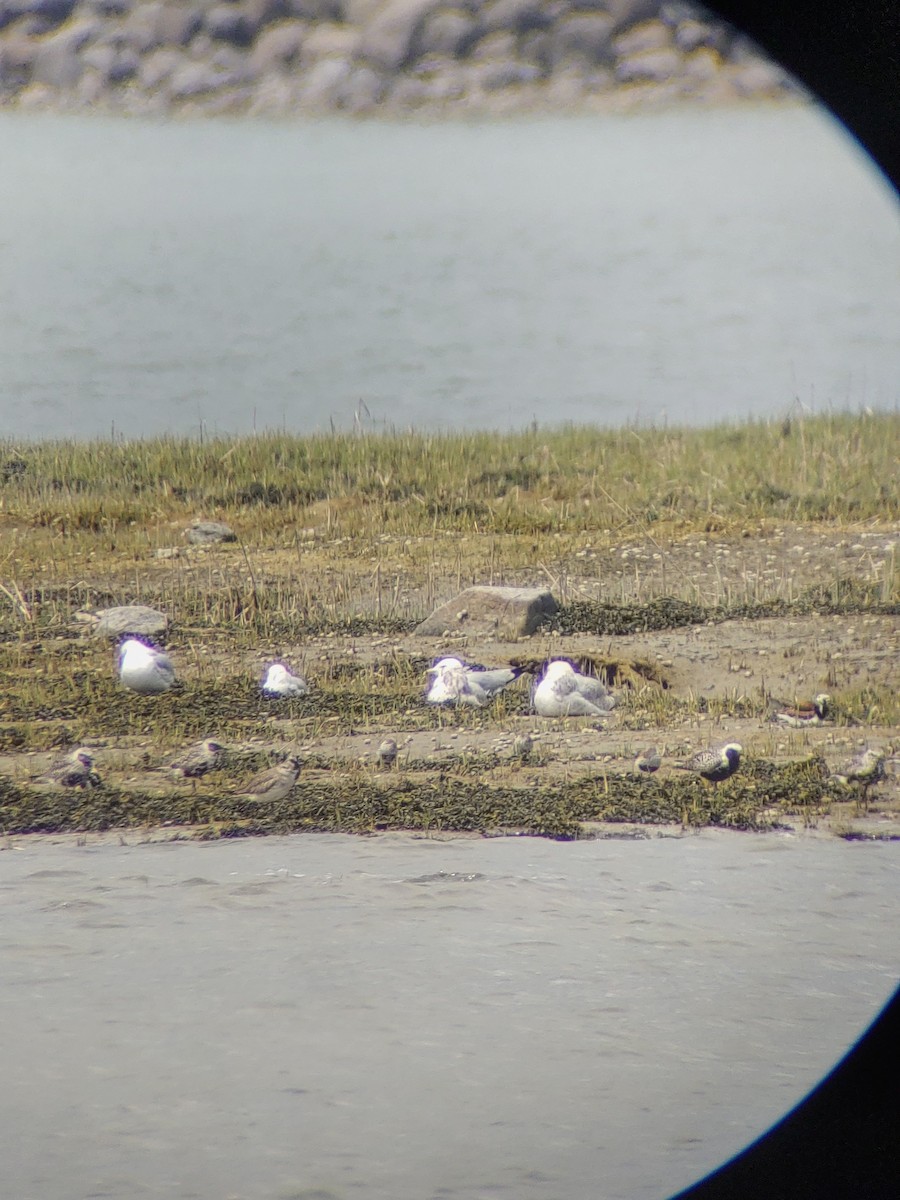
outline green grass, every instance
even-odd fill
[[[208,631],[221,626],[278,636],[298,627],[313,632],[357,621],[357,630],[403,630],[429,612],[436,601],[473,582],[547,582],[565,602],[568,579],[590,574],[589,554],[634,538],[669,540],[696,534],[753,537],[760,529],[797,521],[835,527],[895,521],[900,515],[897,463],[900,416],[827,416],[697,430],[564,428],[507,434],[339,434],[301,438],[277,433],[239,439],[0,443],[0,633],[66,623],[78,608],[141,601],[163,608],[182,628]],[[723,582],[716,595],[700,595],[684,571],[667,581],[665,592],[689,604],[736,606],[797,599],[784,579],[778,592],[757,582]],[[195,516],[226,520],[241,539],[209,556],[158,557],[157,552],[184,546],[183,531]],[[892,562],[866,605],[896,601],[897,572]]]

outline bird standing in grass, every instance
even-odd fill
[[[513,756],[523,762],[529,758],[532,752],[534,743],[530,734],[526,731],[515,736],[513,743]]]
[[[133,637],[124,640],[119,649],[118,668],[120,680],[124,686],[140,694],[148,695],[161,693],[169,690],[175,681],[175,668],[168,655],[153,646]]]
[[[170,763],[168,769],[177,775],[192,781],[192,785],[196,788],[196,780],[217,767],[220,763],[225,748],[217,742],[210,739],[206,739],[189,748],[184,754]]]
[[[377,759],[379,767],[385,769],[389,769],[396,763],[398,754],[398,747],[395,739],[388,737],[383,740],[379,745],[377,751]]]
[[[532,699],[535,710],[540,715],[549,717],[572,716],[603,716],[615,706],[616,700],[600,679],[578,673],[569,662],[564,660],[556,660],[549,663],[541,679],[535,688]]]
[[[659,768],[661,764],[661,757],[656,747],[652,746],[639,752],[634,761],[634,770],[636,775],[649,775],[655,773]]]
[[[786,706],[775,713],[775,720],[791,727],[799,728],[820,725],[826,718],[831,698],[829,694],[820,693],[811,701],[801,702],[795,706]]]
[[[278,803],[289,795],[295,784],[301,769],[302,763],[301,759],[295,755],[291,755],[282,762],[261,772],[252,778],[236,796],[258,802]]]
[[[72,788],[77,787],[82,788],[98,786],[101,781],[99,775],[93,769],[93,757],[86,749],[79,747],[64,757],[56,761],[38,781],[58,786]]]
[[[268,698],[274,698],[297,697],[306,695],[310,689],[306,680],[300,675],[294,672],[283,663],[277,662],[267,667],[260,686],[263,695]]]
[[[733,775],[739,769],[742,746],[735,742],[730,742],[717,747],[710,747],[700,750],[684,762],[674,764],[677,768],[695,773],[715,786]]]
[[[867,809],[869,789],[885,777],[885,762],[886,756],[883,751],[865,747],[840,772],[836,773],[836,778],[858,785],[859,799]]]
[[[490,669],[476,666],[465,666],[458,658],[448,657],[440,660],[425,673],[429,676],[424,697],[427,703],[438,704],[469,705],[483,708],[502,690],[522,674],[522,668],[516,667]]]

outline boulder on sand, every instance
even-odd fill
[[[539,588],[509,587],[483,585],[467,588],[453,599],[440,606],[414,630],[417,635],[439,636],[447,632],[468,632],[481,635],[494,635],[502,639],[511,639],[530,635],[539,627],[545,617],[554,615],[559,607],[549,591]]]

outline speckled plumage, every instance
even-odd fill
[[[220,762],[225,747],[209,738],[197,743],[169,764],[169,770],[186,778],[197,779],[215,768]]]
[[[261,772],[252,778],[236,795],[254,801],[276,803],[286,798],[293,788],[299,775],[302,763],[298,757],[292,755],[282,762]]]
[[[729,742],[720,746],[710,747],[700,750],[682,763],[674,764],[680,769],[692,772],[715,785],[727,779],[739,769],[742,747],[739,743]]]
[[[379,766],[383,768],[390,768],[395,764],[398,754],[398,747],[395,739],[389,737],[384,739],[379,745],[377,751],[377,758]]]
[[[72,788],[76,787],[84,789],[88,786],[98,786],[101,782],[98,774],[93,769],[93,756],[85,749],[79,746],[69,754],[53,763],[44,775],[40,776],[40,782],[62,787]]]
[[[639,752],[634,761],[634,769],[636,774],[653,774],[658,770],[661,764],[661,757],[656,747],[652,746]]]

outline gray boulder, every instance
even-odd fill
[[[195,520],[185,532],[185,536],[190,544],[199,545],[205,545],[226,542],[237,542],[237,536],[231,527],[223,522]]]
[[[360,54],[374,66],[386,71],[397,70],[406,64],[413,55],[417,38],[428,15],[439,7],[439,0],[390,0],[375,12],[362,31],[359,49]]]
[[[572,14],[560,19],[553,30],[551,59],[556,64],[571,58],[592,64],[611,62],[615,58],[610,44],[615,22],[606,12]]]
[[[654,82],[659,83],[664,82],[678,75],[682,68],[682,57],[674,48],[664,48],[657,50],[648,50],[632,54],[619,60],[615,69],[615,80],[620,83]]]
[[[308,28],[304,22],[296,20],[277,21],[270,25],[259,34],[250,53],[250,60],[254,68],[261,74],[290,64],[298,56]]]
[[[108,607],[89,615],[88,619],[93,623],[93,635],[111,638],[116,638],[124,634],[141,634],[153,637],[164,635],[168,628],[168,619],[165,614],[147,606],[139,605]]]
[[[557,603],[549,592],[540,588],[501,587],[484,585],[467,588],[452,600],[440,606],[427,618],[416,627],[415,633],[424,636],[440,636],[447,632],[464,632],[482,635],[494,635],[502,639],[512,639],[530,635],[539,627],[546,616],[551,616],[558,611]]]

